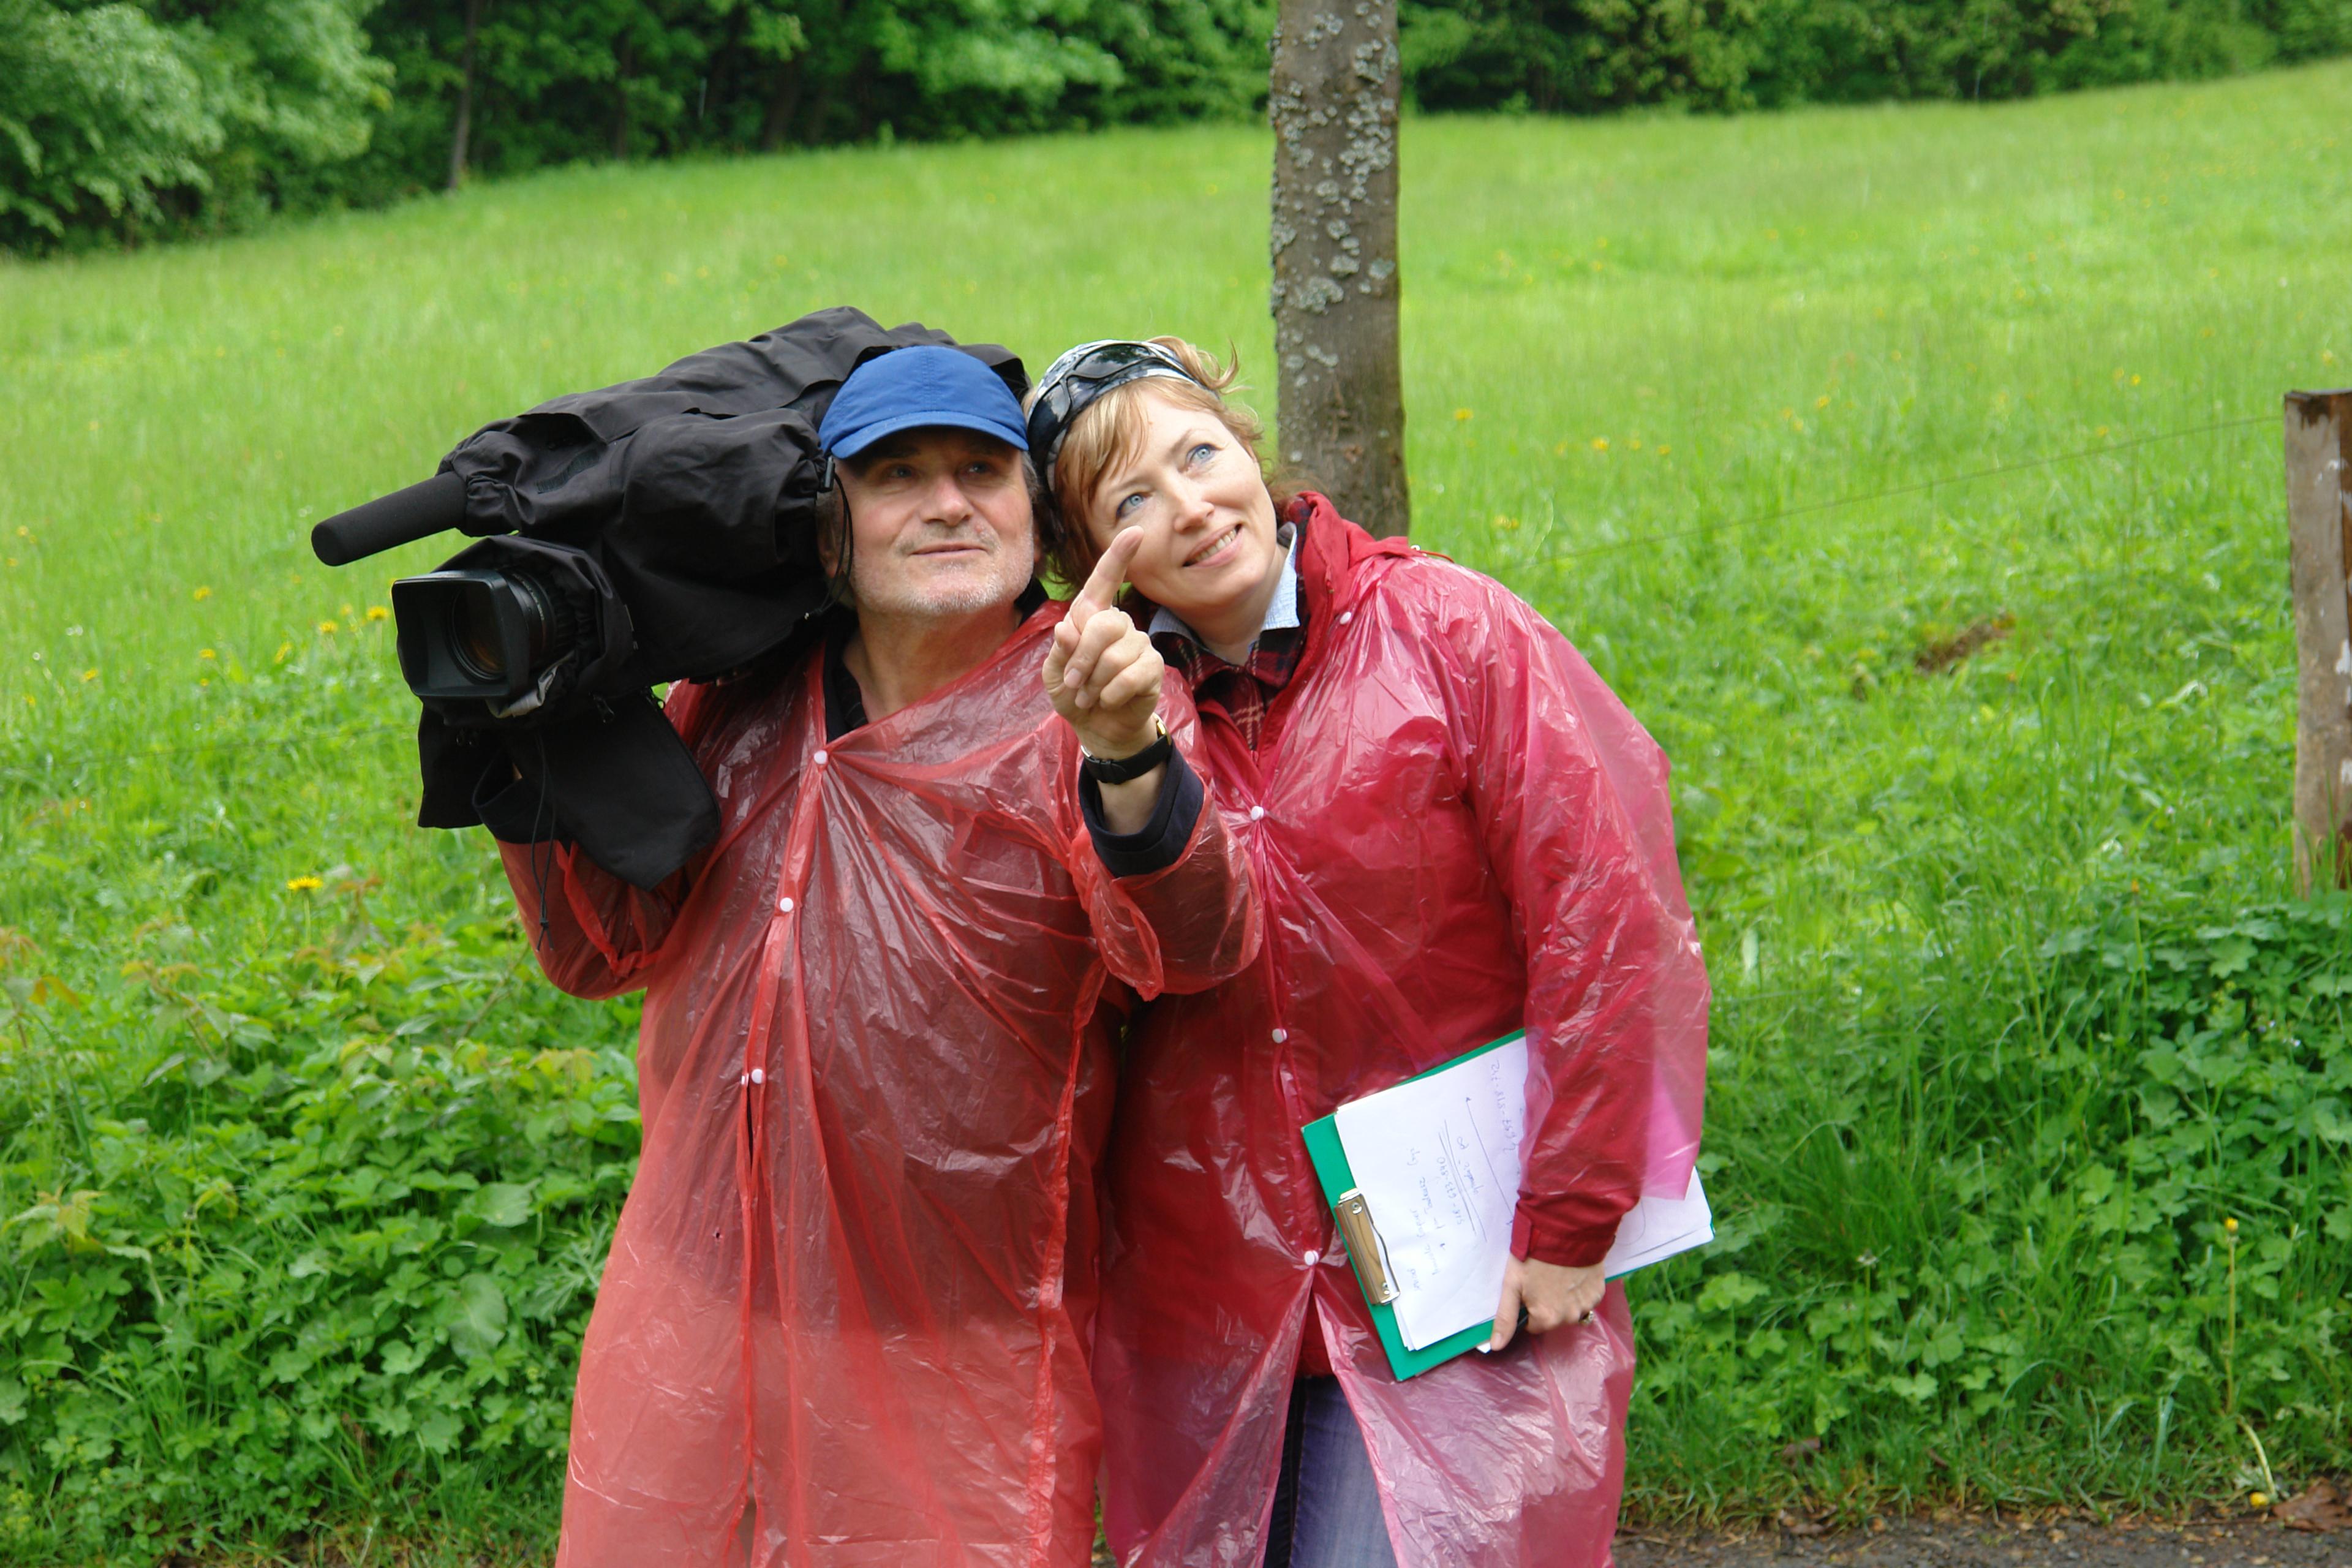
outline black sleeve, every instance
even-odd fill
[[[1141,876],[1165,869],[1180,859],[1192,838],[1205,800],[1204,786],[1180,750],[1172,750],[1153,813],[1141,830],[1123,835],[1111,832],[1104,822],[1099,784],[1082,774],[1079,795],[1083,816],[1097,853],[1114,877]]]
[[[502,843],[534,844],[560,838],[552,811],[546,805],[541,790],[527,780],[517,776],[503,749],[499,750],[495,765],[483,773],[473,791],[473,805],[482,824]]]

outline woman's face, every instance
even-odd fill
[[[1213,415],[1171,402],[1144,382],[1139,400],[1147,419],[1139,453],[1107,471],[1088,507],[1086,525],[1097,550],[1106,549],[1115,533],[1134,530],[1144,535],[1127,576],[1145,596],[1200,628],[1255,596],[1279,568],[1281,556],[1271,495],[1249,450]]]

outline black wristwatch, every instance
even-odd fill
[[[1129,782],[1165,763],[1174,752],[1173,742],[1163,722],[1155,717],[1158,737],[1142,750],[1127,757],[1114,760],[1097,757],[1082,751],[1082,772],[1099,784],[1116,784]]]

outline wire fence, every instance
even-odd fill
[[[1596,542],[1547,552],[1551,559],[1566,560],[1733,532],[1790,519],[1821,515],[1873,503],[2120,453],[2155,445],[2274,423],[2275,415],[2256,415],[2206,423],[1948,474],[1877,490],[1842,496],[1662,532]],[[303,741],[354,740],[394,732],[414,732],[413,721],[325,731],[281,731],[164,746],[132,747],[71,757],[65,765],[78,767],[199,753],[281,746]],[[57,767],[54,752],[43,753],[42,766]],[[7,771],[22,771],[21,762]]]
[[[1925,493],[1989,479],[2109,455],[2159,443],[2276,422],[2276,416],[2263,415],[2224,420],[1937,477],[1870,492],[1839,497],[1666,532],[1602,542],[1551,552],[1556,559],[1568,559],[1735,531],[1788,519],[1823,513],[1876,501]]]

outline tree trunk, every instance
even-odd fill
[[[1276,136],[1271,217],[1272,300],[1278,367],[1278,438],[1284,468],[1322,488],[1341,513],[1379,535],[1402,535],[1409,530],[1409,498],[1403,459],[1396,249],[1397,134],[1401,79],[1395,0],[1366,0],[1348,9],[1319,0],[1281,0],[1272,54],[1270,118]]]
[[[460,89],[451,146],[446,188],[454,192],[461,186],[467,168],[476,70],[478,33],[485,0],[467,0],[461,62]]]
[[[777,153],[787,144],[793,118],[799,106],[805,74],[799,56],[781,68],[768,102],[759,142],[763,153]]]
[[[617,104],[612,141],[612,155],[615,161],[625,161],[629,154],[633,113],[632,97],[630,90],[634,68],[634,44],[624,43],[618,52],[616,65]]]

